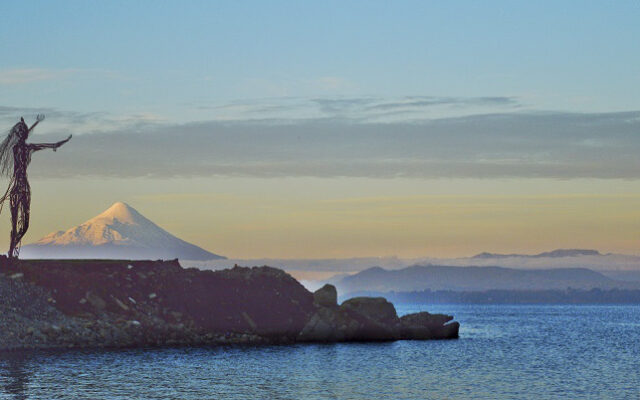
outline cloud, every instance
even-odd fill
[[[115,132],[124,130],[135,131],[142,129],[148,129],[152,126],[162,123],[166,124],[167,120],[163,116],[153,113],[145,112],[117,115],[101,112],[83,112],[63,110],[47,107],[24,107],[0,106],[0,128],[0,132],[7,132],[22,116],[29,125],[34,120],[38,114],[44,114],[46,118],[45,122],[39,125],[34,135],[38,136],[42,133],[65,134],[77,134],[103,132]]]
[[[350,112],[361,112],[366,108],[371,106],[371,104],[375,104],[378,100],[374,98],[315,98],[310,101],[318,106],[319,110],[324,114],[331,115],[344,114]]]
[[[236,120],[265,119],[284,120],[301,120],[331,118],[348,119],[355,122],[393,122],[428,119],[445,116],[452,117],[479,113],[513,111],[523,106],[517,98],[501,96],[491,97],[449,97],[427,96],[409,96],[394,98],[384,98],[371,96],[353,97],[346,96],[332,97],[284,97],[243,100],[222,104],[189,104],[193,108],[206,112],[210,119],[231,121]]]
[[[75,68],[57,69],[35,68],[14,68],[8,69],[0,70],[0,85],[15,85],[35,82],[75,78],[79,76],[83,77],[115,79],[124,79],[121,75],[113,71],[100,69],[87,69]]]
[[[71,123],[80,123],[89,118],[93,118],[100,115],[105,115],[102,113],[87,113],[71,111],[62,111],[54,108],[46,107],[22,107],[0,106],[0,120],[16,120],[23,115],[25,118],[39,114],[44,114],[55,119],[61,119]]]
[[[266,177],[284,177],[289,176],[390,178],[394,177],[439,178],[469,177],[474,178],[520,177],[577,178],[615,178],[640,179],[640,159],[636,156],[640,151],[640,111],[619,113],[585,113],[519,112],[446,118],[415,122],[355,123],[351,120],[335,119],[316,119],[280,122],[271,120],[235,122],[216,121],[181,124],[142,121],[110,131],[77,136],[58,153],[44,152],[33,158],[32,177],[80,176],[149,177],[206,176],[214,175]],[[61,134],[40,135],[39,141],[56,141]]]
[[[417,97],[405,97],[403,101],[389,102],[383,102],[371,105],[366,109],[371,110],[403,110],[446,105],[469,106],[492,106],[496,105],[505,106],[503,105],[515,106],[520,105],[514,97],[477,97],[467,98],[445,97],[439,97],[425,96]]]

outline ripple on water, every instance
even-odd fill
[[[0,355],[0,399],[84,398],[89,399],[323,399],[338,398],[342,399],[517,398],[559,399],[570,398],[639,398],[640,390],[640,306],[609,306],[399,305],[399,314],[425,310],[452,314],[461,322],[460,341],[405,341],[386,343],[318,344],[282,346],[151,349],[101,351],[35,352],[24,354]]]

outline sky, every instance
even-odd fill
[[[441,2],[408,1],[296,2],[130,1],[1,2],[0,47],[0,128],[7,131],[22,116],[31,122],[39,112],[47,116],[30,140],[55,141],[73,133],[73,139],[57,152],[36,153],[29,170],[32,189],[32,221],[25,243],[84,222],[116,201],[124,201],[173,234],[218,254],[236,258],[310,258],[367,256],[460,257],[485,251],[534,253],[562,247],[599,249],[604,252],[640,254],[640,53],[638,48],[640,5],[637,1]],[[9,214],[0,213],[0,245],[8,241]]]

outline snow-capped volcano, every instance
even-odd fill
[[[54,232],[31,244],[24,246],[19,254],[24,258],[97,258],[120,259],[172,259],[177,258],[191,260],[207,260],[224,258],[177,238],[155,224],[128,205],[122,202],[116,202],[104,212],[80,225],[65,231]]]

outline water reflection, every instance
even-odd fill
[[[20,353],[0,355],[0,383],[5,393],[11,395],[13,399],[20,400],[27,399],[27,388],[31,374],[29,371],[28,365],[30,360],[30,356]]]

